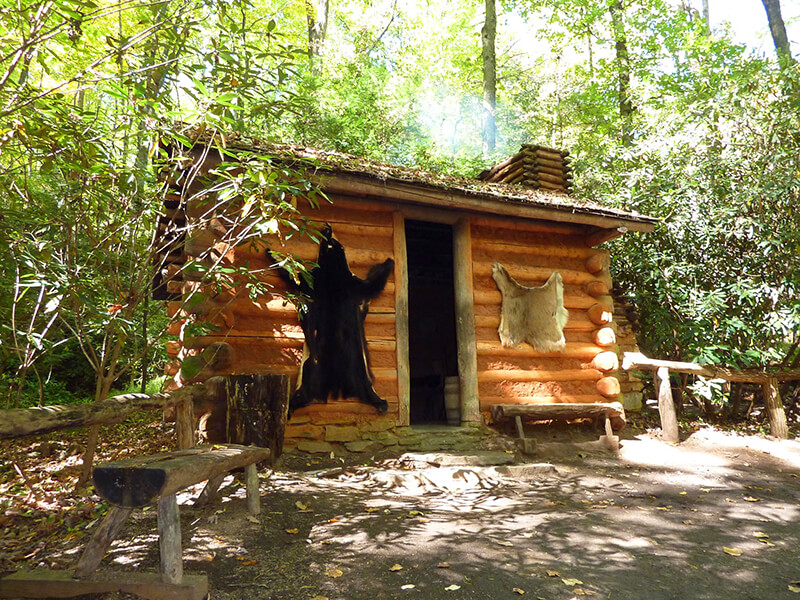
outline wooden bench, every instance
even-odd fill
[[[584,418],[604,419],[605,435],[601,436],[600,441],[604,443],[615,452],[619,450],[619,438],[612,433],[623,428],[626,424],[624,410],[622,404],[618,402],[610,403],[588,403],[584,404],[574,403],[532,404],[499,404],[491,407],[492,418],[495,423],[499,423],[508,418],[514,418],[518,436],[523,452],[530,454],[535,453],[535,441],[525,437],[522,421],[522,417],[526,416],[534,420],[561,420],[565,421]]]
[[[234,469],[245,467],[247,507],[250,514],[260,514],[260,497],[256,463],[269,459],[271,452],[266,448],[231,445],[214,445],[134,458],[98,466],[93,471],[94,485],[99,495],[112,504],[106,516],[93,533],[74,571],[22,571],[0,580],[0,598],[66,598],[85,594],[121,591],[154,600],[202,600],[208,596],[207,576],[203,575],[183,575],[180,522],[176,494],[192,485],[207,481],[200,498],[212,499],[227,473]],[[161,574],[141,573],[95,573],[109,547],[134,509],[141,508],[156,502],[161,562]]]

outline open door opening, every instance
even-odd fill
[[[410,424],[437,423],[447,423],[447,414],[445,408],[445,378],[458,376],[458,362],[456,337],[453,258],[453,231],[450,225],[422,221],[406,220],[406,233],[408,265],[410,399]],[[453,388],[452,378],[448,387]]]

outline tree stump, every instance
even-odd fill
[[[281,374],[230,375],[226,377],[225,391],[227,400],[226,442],[247,445],[254,445],[271,449],[270,461],[271,465],[281,455],[287,418],[290,389],[289,376]]]

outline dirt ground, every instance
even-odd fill
[[[677,446],[661,442],[656,435],[631,431],[622,440],[619,456],[600,451],[598,444],[541,443],[537,456],[526,458],[504,451],[412,454],[380,461],[323,459],[287,453],[280,470],[261,472],[262,514],[256,518],[247,516],[243,486],[232,475],[225,483],[221,505],[193,508],[190,493],[180,497],[185,571],[208,574],[211,598],[223,600],[280,599],[495,599],[525,597],[557,600],[588,597],[618,599],[760,599],[800,598],[800,441],[777,441],[702,428]],[[154,509],[136,513],[108,554],[102,569],[157,571],[159,557]],[[69,568],[80,553],[85,534],[50,545],[25,562],[30,568]]]

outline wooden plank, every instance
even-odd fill
[[[679,433],[675,409],[669,377],[669,370],[665,367],[659,367],[656,371],[656,386],[658,397],[658,404],[661,421],[662,436],[665,441],[677,443],[679,440]]]
[[[145,506],[161,497],[170,495],[185,488],[247,464],[268,459],[270,455],[269,449],[231,445],[215,445],[128,459],[101,465],[94,469],[93,480],[97,492],[112,504],[128,508],[137,508]]]
[[[530,244],[520,241],[511,240],[507,242],[503,237],[503,233],[501,229],[495,234],[484,239],[476,240],[476,246],[483,251],[495,253],[502,252],[519,253],[522,257],[531,255],[538,256],[573,258],[579,260],[585,260],[597,253],[596,249],[577,246],[567,246],[557,243],[551,245],[537,244]]]
[[[40,570],[38,571],[21,571],[0,579],[0,598],[68,598],[90,594],[122,592],[151,600],[204,600],[208,595],[208,583],[206,575],[185,575],[181,584],[167,584],[162,581],[160,574],[150,573],[107,572],[97,573],[86,579],[75,579],[72,570]]]
[[[170,584],[180,584],[183,578],[181,535],[179,512],[177,501],[175,494],[161,496],[158,502],[157,517],[160,551],[161,576],[163,581]]]
[[[481,418],[479,407],[476,344],[474,314],[473,275],[472,247],[470,221],[467,217],[454,224],[453,230],[454,278],[456,333],[458,352],[458,364],[460,388],[461,416],[462,422],[479,422]]]
[[[94,531],[78,563],[74,574],[75,578],[86,578],[92,575],[99,566],[109,547],[121,530],[131,513],[133,509],[111,506],[98,527]]]
[[[399,406],[398,425],[407,426],[410,422],[410,357],[409,318],[408,272],[407,248],[405,230],[405,219],[401,212],[395,211],[393,221],[394,225],[395,295],[395,313],[394,317],[396,336],[397,374]]]

